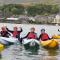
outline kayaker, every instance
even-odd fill
[[[7,32],[6,27],[2,27],[1,29],[1,33],[0,31],[2,37],[9,37],[9,33]]]
[[[19,32],[17,28],[18,27],[14,27],[14,30],[13,31],[8,29],[9,28],[6,28],[9,33],[10,31],[13,35],[13,37],[18,38],[20,38],[20,33],[22,32],[22,28],[21,27]]]
[[[39,41],[41,38],[42,41],[46,41],[46,40],[50,39],[47,33],[45,33],[45,29],[41,29],[41,33],[39,37]]]
[[[36,39],[37,37],[36,32],[35,34],[35,29],[36,28],[32,27],[30,32],[24,37],[22,39],[28,38],[29,39]]]

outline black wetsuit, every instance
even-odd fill
[[[2,31],[0,32],[2,37],[9,37],[9,33],[6,31]]]

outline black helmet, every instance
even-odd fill
[[[41,31],[45,31],[45,29],[41,29]]]

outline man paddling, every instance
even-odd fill
[[[29,39],[36,39],[37,38],[37,34],[35,32],[35,28],[33,26],[30,30],[32,31],[28,32],[28,34],[24,37],[22,39],[28,38]]]
[[[41,38],[42,41],[46,41],[46,40],[50,39],[47,33],[45,33],[45,29],[41,29],[41,33],[39,37],[39,41]]]

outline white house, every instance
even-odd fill
[[[54,23],[59,24],[60,22],[60,14],[57,14],[55,17],[53,22],[51,23]]]

